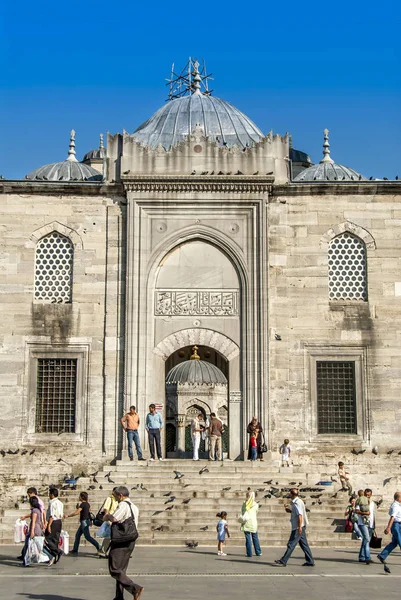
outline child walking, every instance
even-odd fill
[[[349,473],[345,469],[344,463],[340,461],[339,463],[338,461],[338,476],[339,476],[343,491],[348,491],[351,495],[352,491],[352,487],[348,477]]]
[[[284,439],[284,443],[283,443],[280,448],[282,466],[284,467],[286,463],[287,467],[291,466],[290,465],[290,460],[291,448],[289,444],[289,439]]]
[[[220,556],[226,556],[227,554],[223,552],[223,547],[225,542],[226,534],[229,539],[230,537],[227,521],[227,512],[223,511],[216,514],[216,516],[220,519],[216,527],[217,533],[218,546],[218,550],[217,554]]]
[[[251,461],[256,461],[258,457],[258,443],[257,445],[258,430],[257,430],[252,433],[250,440],[251,446]]]

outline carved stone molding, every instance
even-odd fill
[[[239,313],[239,292],[236,290],[190,290],[185,289],[181,290],[157,290],[155,293],[155,316],[237,316]]]
[[[223,193],[253,193],[258,194],[269,193],[274,180],[274,178],[263,178],[263,181],[256,181],[256,176],[245,179],[242,177],[226,179],[206,178],[208,177],[190,179],[186,178],[182,180],[150,179],[140,179],[133,181],[124,181],[124,187],[127,192],[138,192],[167,193],[171,192],[178,193],[202,192]]]
[[[157,355],[161,357],[165,360],[177,350],[190,345],[207,346],[213,348],[223,355],[226,360],[233,360],[239,353],[239,347],[235,342],[223,334],[210,329],[198,328],[192,328],[178,331],[169,335],[157,344],[153,351]]]
[[[375,241],[372,235],[364,228],[350,221],[346,221],[335,225],[326,232],[322,237],[320,241],[321,247],[327,246],[333,238],[343,233],[348,232],[357,236],[363,241],[368,249],[374,249],[376,246]]]

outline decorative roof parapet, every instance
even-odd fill
[[[262,194],[269,193],[274,182],[274,175],[270,176],[230,176],[232,177],[222,176],[178,177],[169,176],[160,177],[150,176],[136,176],[132,177],[126,176],[122,177],[122,182],[126,191],[135,192],[170,193],[193,193],[204,192],[237,194],[250,193]]]

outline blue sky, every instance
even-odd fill
[[[339,163],[352,167],[367,176],[394,178],[397,173],[400,177],[401,101],[400,36],[401,12],[399,3],[341,0],[334,3],[288,1],[279,3],[222,1],[137,3],[116,0],[112,3],[101,0],[93,2],[71,0],[61,3],[38,0],[34,3],[22,0],[16,4],[8,1],[0,20],[0,127],[0,174],[7,178],[21,178],[30,171],[44,164],[64,159],[67,155],[70,128],[75,128],[78,157],[98,145],[99,132],[132,131],[164,103],[167,93],[164,79],[168,77],[172,61],[178,68],[184,66],[188,56],[204,57],[214,77],[213,94],[232,103],[248,115],[265,132],[292,133],[295,148],[308,152],[315,162],[320,161],[324,127],[329,128],[332,157]]]

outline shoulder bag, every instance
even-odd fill
[[[266,453],[267,451],[267,446],[265,442],[264,434],[262,432],[262,441],[260,445],[259,451],[262,453]]]
[[[96,514],[92,520],[94,526],[99,527],[101,527],[104,521],[103,520],[104,513],[103,508],[106,502],[106,500],[105,500]]]
[[[134,541],[138,538],[138,533],[133,512],[132,507],[130,503],[125,501],[130,506],[131,516],[127,519],[121,522],[113,522],[111,528],[111,542],[119,544],[126,543],[130,543]]]
[[[377,537],[376,532],[374,529],[369,544],[370,548],[376,549],[380,549],[382,546],[382,539],[381,537]]]

